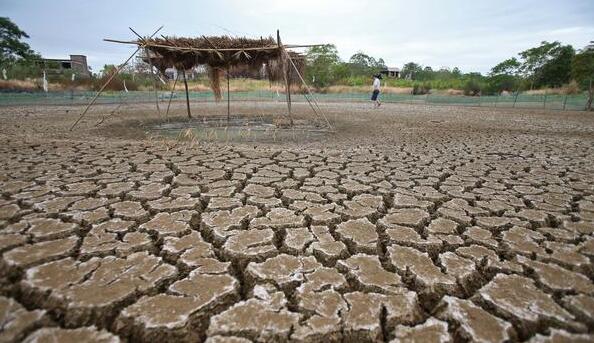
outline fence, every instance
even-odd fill
[[[584,110],[588,98],[584,95],[530,95],[520,94],[493,96],[479,96],[478,97],[430,94],[426,95],[394,94],[385,93],[380,97],[384,103],[397,103],[420,104],[512,108],[526,108],[556,110]],[[94,92],[67,92],[33,93],[0,93],[0,106],[19,105],[83,105],[89,102],[95,94]],[[99,97],[97,103],[102,104],[135,103],[155,102],[155,94],[151,91],[136,91],[134,92],[106,92]],[[262,90],[261,91],[239,92],[231,92],[231,101],[285,101],[285,94]],[[369,101],[369,94],[363,93],[329,93],[314,95],[321,102],[362,102]],[[190,92],[190,100],[194,102],[211,102],[215,100],[211,91],[204,92]],[[169,101],[170,92],[158,92],[159,101],[165,102]],[[177,91],[174,95],[173,101],[185,101],[185,93]],[[306,102],[305,97],[300,94],[292,94],[292,102]]]

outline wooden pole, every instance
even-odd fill
[[[185,51],[207,52],[224,51],[237,51],[241,50],[248,51],[257,51],[274,50],[278,48],[277,46],[273,45],[269,46],[246,48],[219,48],[221,49],[213,48],[201,48],[183,47],[172,45],[157,44],[148,42],[149,43],[144,44],[148,47],[155,47],[164,48],[172,50]],[[127,41],[104,38],[103,41],[114,43],[133,45],[143,45],[143,43],[139,41]],[[291,45],[285,45],[286,48],[307,48],[311,47],[324,46],[328,44],[317,44],[301,45],[293,44]],[[173,43],[167,39],[169,43]]]
[[[91,101],[86,107],[77,120],[72,125],[69,130],[72,131],[75,127],[85,115],[93,104],[95,103],[99,96],[100,96],[107,86],[119,73],[129,62],[138,52],[141,48],[139,47],[124,63],[119,66],[103,85],[100,89],[95,95]]]
[[[188,118],[192,118],[191,114],[189,98],[189,94],[187,80],[185,70],[185,68],[182,68],[182,72],[184,83],[185,88],[186,100],[187,110]]]
[[[139,46],[136,50],[124,63],[119,66],[114,73],[100,89],[76,121],[72,125],[69,130],[72,131],[74,128],[80,121],[88,111],[90,107],[94,104],[100,95],[112,80],[129,62],[140,50],[142,48]],[[160,26],[150,37],[150,38],[154,37],[164,26]]]
[[[287,100],[288,110],[290,118],[291,118],[291,110],[292,106],[291,95],[291,69],[288,68],[288,65],[287,67],[287,74],[286,79],[288,80],[286,84],[287,92]]]
[[[228,64],[226,69],[227,87],[227,125],[229,125],[230,121],[230,69]]]
[[[318,115],[322,116],[326,122],[328,128],[333,131],[334,129],[325,115],[319,106],[311,90],[305,81],[289,54],[285,51],[284,51],[286,55],[288,60],[293,67],[297,75],[306,89],[308,94],[311,96],[311,101],[306,95],[305,97],[313,111]],[[315,110],[317,106],[318,111]],[[315,103],[315,108],[314,106]]]
[[[153,85],[155,97],[156,105],[156,109],[157,107],[159,117],[161,117],[157,88],[157,76],[154,72],[153,70],[153,66],[149,51],[146,47],[145,49],[145,53],[149,62],[149,66],[151,71],[151,75],[153,78]]]
[[[566,105],[568,97],[568,94],[566,94],[564,98],[563,105],[563,110],[566,110]]]
[[[168,115],[170,108],[170,107],[175,90],[176,85],[179,78],[179,73],[176,73],[176,77],[173,85],[167,107],[165,116],[168,121]]]
[[[591,111],[592,109],[592,105],[594,94],[593,88],[592,85],[592,78],[590,78],[589,82],[588,101],[587,99],[586,109],[587,111]]]
[[[284,48],[282,45],[280,36],[280,32],[277,28],[277,44],[278,46],[282,72],[285,83],[285,87],[286,97],[288,112],[288,116],[291,126],[293,126],[293,122],[291,114],[291,106],[290,89],[288,77],[288,73],[286,59],[284,52]]]

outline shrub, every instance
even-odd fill
[[[431,89],[431,84],[428,82],[426,82],[422,84],[415,83],[413,86],[413,90],[412,91],[413,95],[422,95],[427,94],[429,93]]]
[[[479,82],[475,80],[470,79],[472,80],[468,80],[464,86],[464,95],[471,96],[476,96],[480,95],[481,91],[481,88]]]

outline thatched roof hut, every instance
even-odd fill
[[[209,70],[208,74],[215,97],[220,100],[221,92],[220,81],[226,71],[236,68],[248,69],[254,72],[258,72],[265,68],[266,74],[270,81],[297,84],[301,83],[297,74],[293,72],[293,63],[302,75],[305,64],[303,56],[295,52],[286,50],[285,47],[271,37],[256,39],[241,37],[219,36],[202,37],[196,38],[168,37],[145,39],[139,39],[136,43],[146,49],[150,58],[150,62],[162,72],[167,68],[172,67],[181,70],[187,70],[200,65],[206,65]]]
[[[276,41],[273,37],[254,39],[242,37],[216,36],[192,38],[172,37],[153,38],[162,27],[149,37],[142,37],[132,30],[139,38],[134,41],[123,41],[108,39],[104,40],[111,42],[137,45],[139,49],[123,64],[125,65],[139,50],[145,50],[147,62],[163,71],[170,66],[182,70],[186,92],[186,105],[189,117],[191,118],[188,87],[185,76],[185,71],[196,66],[203,65],[208,67],[209,77],[216,100],[221,100],[221,93],[220,81],[227,71],[227,77],[235,66],[254,71],[259,71],[265,66],[268,78],[273,82],[281,81],[285,84],[289,119],[291,114],[291,84],[302,84],[311,97],[311,93],[302,76],[305,63],[303,56],[287,49],[317,46],[318,45],[282,45],[278,29]],[[316,113],[319,108],[315,99],[305,98]],[[229,119],[230,105],[228,96],[228,103],[227,110]],[[316,106],[312,105],[312,99]],[[330,125],[325,117],[326,122]]]

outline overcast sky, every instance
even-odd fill
[[[122,63],[132,51],[133,47],[104,42],[103,38],[134,39],[127,26],[146,36],[162,24],[164,35],[191,36],[231,34],[257,37],[271,35],[279,28],[284,42],[294,44],[331,43],[336,45],[342,58],[346,60],[354,53],[360,50],[377,58],[382,57],[389,66],[401,67],[404,63],[412,61],[437,68],[458,66],[464,72],[476,71],[487,73],[495,64],[545,40],[551,41],[558,40],[579,49],[594,39],[594,0],[486,0],[431,0],[419,1],[387,0],[226,0],[205,1],[194,0],[0,0],[0,16],[8,16],[31,36],[28,43],[46,58],[62,58],[72,54],[85,54],[94,71],[99,71],[104,64]]]

